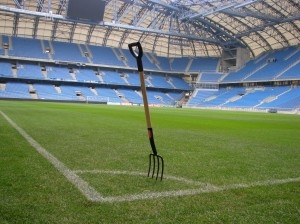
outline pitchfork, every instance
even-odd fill
[[[163,179],[164,167],[164,160],[162,156],[158,155],[157,150],[155,146],[153,132],[151,122],[149,109],[147,95],[145,84],[143,67],[142,60],[143,51],[140,42],[136,42],[128,45],[130,51],[133,56],[134,57],[135,57],[137,61],[137,65],[140,78],[141,87],[144,107],[147,125],[149,141],[152,149],[152,153],[150,153],[149,158],[149,162],[148,177],[150,177],[150,174],[152,170],[152,174],[151,178],[153,178],[156,172],[156,181],[158,178],[160,173],[160,178],[162,180]],[[138,52],[136,52],[133,48],[133,47],[137,47]],[[160,168],[161,168],[161,172],[160,172]]]

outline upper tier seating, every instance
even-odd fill
[[[147,75],[149,78],[153,86],[153,87],[160,88],[173,88],[173,86],[169,83],[167,81],[166,76],[161,74],[155,73],[156,74]]]
[[[199,82],[204,83],[215,83],[219,82],[219,80],[223,75],[222,73],[212,72],[203,72],[200,76]]]
[[[299,73],[294,70],[297,70],[300,53],[298,49],[294,47],[290,47],[283,50],[276,51],[271,53],[262,55],[256,59],[251,60],[243,67],[236,71],[229,73],[220,83],[229,83],[247,81],[247,82],[254,81],[282,80],[284,79],[295,78],[299,77]]]
[[[277,79],[278,80],[295,79],[299,79],[300,77],[300,61],[298,58],[298,62],[291,67],[289,67],[289,69],[283,72]]]
[[[184,81],[181,77],[173,75],[168,75],[169,80],[175,88],[185,90],[192,90],[192,87],[188,85],[188,83]]]
[[[124,63],[118,59],[114,52],[113,52],[112,48],[104,47],[100,46],[96,46],[90,45],[89,48],[92,54],[92,60],[94,64],[109,65],[117,66],[121,66],[124,67]]]
[[[190,58],[186,57],[182,57],[184,58],[175,58],[171,60],[171,70],[174,71],[178,71],[185,72],[187,69],[188,63],[189,65]]]
[[[252,73],[254,71],[258,69],[259,67],[264,66],[264,64],[267,62],[263,61],[257,62],[254,60],[250,60],[245,66],[236,71],[231,72],[220,82],[224,83],[237,82],[241,82],[247,75]]]
[[[9,56],[22,57],[31,58],[44,59],[48,59],[48,57],[47,53],[43,52],[42,46],[41,44],[41,40],[31,39],[27,38],[15,37],[11,37],[12,41],[12,46],[10,46],[9,55]]]
[[[132,72],[128,72],[124,73],[126,79],[131,86],[140,86],[140,79],[139,74]]]
[[[59,61],[67,61],[76,62],[87,63],[88,61],[87,59],[80,50],[80,48],[79,44],[69,43],[68,43],[53,41],[52,44],[54,52],[52,52],[52,56],[54,60]]]
[[[217,68],[219,60],[218,58],[207,58],[202,57],[198,58],[193,58],[192,62],[189,69],[189,72],[195,72],[212,71],[217,71]]]
[[[164,71],[168,71],[172,70],[170,68],[170,60],[168,58],[164,57],[157,56],[155,57],[158,62],[158,68],[159,66],[160,70]]]

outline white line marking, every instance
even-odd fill
[[[262,181],[245,184],[242,183],[238,184],[234,184],[221,186],[217,186],[207,183],[200,182],[189,180],[184,178],[180,178],[172,176],[163,176],[167,179],[178,181],[197,186],[201,186],[201,188],[183,190],[158,192],[146,193],[130,195],[121,196],[113,197],[105,197],[103,201],[93,200],[96,202],[125,202],[137,200],[146,200],[164,197],[173,197],[195,195],[205,193],[221,192],[222,191],[238,189],[255,187],[264,186],[269,186],[282,184],[296,182],[300,182],[300,177],[296,178],[279,179],[273,180]],[[80,174],[88,173],[97,174],[101,174],[124,175],[130,175],[145,176],[148,174],[140,172],[121,171],[113,170],[115,171],[103,170],[78,170],[73,172]]]
[[[138,176],[142,176],[146,177],[148,174],[144,172],[127,171],[113,170],[74,170],[73,172],[77,173],[78,174],[90,173],[93,174],[102,174],[121,175],[125,175]],[[176,181],[185,183],[190,185],[199,186],[207,186],[216,187],[208,183],[200,182],[191,180],[184,178],[166,175],[164,175],[164,179]]]
[[[33,147],[45,158],[74,185],[78,188],[81,193],[90,201],[103,203],[106,202],[112,203],[121,202],[126,202],[138,200],[146,200],[164,197],[175,197],[182,196],[195,195],[203,193],[208,193],[217,192],[234,189],[248,188],[252,187],[276,185],[281,184],[295,182],[300,182],[300,177],[296,178],[291,178],[274,180],[270,180],[251,183],[245,184],[236,184],[221,186],[215,186],[208,183],[204,183],[177,177],[171,176],[166,176],[166,180],[167,179],[184,182],[198,187],[201,186],[201,188],[183,190],[158,192],[146,193],[113,197],[104,197],[100,194],[92,187],[85,181],[79,177],[76,173],[82,174],[85,173],[90,173],[99,174],[103,173],[115,175],[132,175],[145,176],[145,173],[137,172],[124,171],[94,170],[82,170],[72,171],[56,158],[45,149],[21,128],[10,119],[4,112],[0,111],[0,113],[27,141]]]
[[[51,154],[45,149],[28,134],[21,128],[10,119],[4,112],[0,111],[1,114],[8,122],[13,127],[26,139],[28,143],[32,146],[45,158],[60,172],[74,185],[79,189],[86,198],[92,201],[96,200],[99,201],[103,200],[103,197],[85,181],[82,179],[76,174],[69,169],[61,162],[55,157]]]

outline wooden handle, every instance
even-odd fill
[[[143,101],[145,113],[147,125],[147,128],[152,128],[150,115],[148,102],[146,88],[145,83],[144,72],[142,71],[139,72],[141,87],[143,99]]]

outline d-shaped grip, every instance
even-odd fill
[[[143,66],[141,58],[142,58],[143,54],[143,50],[141,45],[140,42],[136,42],[134,43],[128,44],[129,49],[132,55],[132,56],[136,58],[137,62],[138,71],[141,72],[143,71]],[[135,52],[133,49],[133,47],[137,47],[138,48],[138,52]]]

